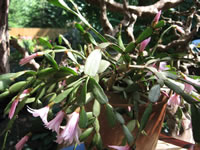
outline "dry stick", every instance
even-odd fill
[[[135,38],[133,34],[133,32],[134,26],[137,20],[137,14],[136,16],[133,12],[131,15],[130,22],[126,29],[126,31],[128,35],[128,37],[132,40],[130,41],[134,41],[135,43]]]
[[[128,17],[128,21],[129,21],[127,25],[126,26],[126,30],[127,34],[131,41],[135,41],[135,39],[133,33],[134,26],[136,22],[137,18],[137,15],[133,13],[130,13],[128,10],[128,5],[129,7],[127,0],[123,0],[123,5],[125,10]]]
[[[154,16],[156,13],[157,15],[158,10],[166,10],[170,8],[174,8],[175,7],[181,3],[185,1],[183,0],[159,0],[159,1],[151,5],[145,6],[137,6],[129,5],[128,7],[128,11],[131,13],[133,13],[141,17],[147,16],[145,17]],[[112,11],[113,12],[117,12],[119,13],[126,14],[126,10],[124,10],[124,8],[123,4],[117,2],[113,0],[104,0],[108,10]],[[100,6],[100,2],[103,0],[86,0],[86,2],[87,2],[94,5],[99,6]]]
[[[157,15],[158,10],[162,10],[174,7],[184,1],[185,0],[161,0],[151,5],[147,6],[137,6],[129,5],[127,0],[123,0],[123,4],[116,2],[113,0],[108,0],[110,1],[104,0],[86,0],[87,2],[100,7],[102,15],[101,16],[101,22],[103,27],[104,33],[108,33],[113,36],[115,36],[118,31],[119,33],[119,29],[120,25],[124,26],[126,28],[125,30],[130,40],[132,41],[136,40],[134,38],[133,31],[134,25],[138,17],[142,17],[147,16],[145,17],[154,16],[156,13]],[[107,9],[110,11],[119,13],[124,14],[124,18],[120,22],[113,30],[113,27],[109,21],[107,17]]]
[[[197,13],[197,8],[193,7],[191,9],[185,12],[179,12],[181,13],[176,12],[178,16],[179,15],[183,15],[187,14],[187,18],[185,22],[183,22],[181,26],[183,27],[186,32],[183,34],[178,39],[171,42],[166,45],[160,44],[158,44],[157,50],[160,51],[165,51],[171,48],[174,48],[178,52],[188,51],[189,47],[188,48],[189,43],[197,32],[198,32],[200,25],[200,17]],[[194,17],[195,17],[197,22],[196,26],[192,29],[192,22]],[[174,22],[171,18],[168,23],[173,23],[177,24],[177,22]],[[183,26],[184,25],[186,26]]]
[[[103,28],[104,34],[108,34],[113,35],[113,27],[109,20],[107,16],[107,8],[105,2],[106,1],[102,1],[100,2],[101,16],[101,23]]]

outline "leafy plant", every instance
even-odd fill
[[[24,65],[37,57],[44,56],[39,69],[36,71],[29,70],[0,76],[0,92],[1,90],[0,98],[5,99],[8,95],[13,93],[15,95],[4,110],[5,115],[9,114],[10,121],[4,131],[5,135],[4,143],[5,143],[7,134],[12,127],[17,116],[24,107],[28,105],[28,112],[32,113],[34,117],[40,117],[43,123],[46,128],[55,132],[58,144],[66,144],[70,145],[74,143],[78,144],[81,141],[85,141],[92,134],[94,134],[90,147],[103,148],[102,137],[100,133],[101,123],[100,117],[101,111],[101,106],[105,108],[107,118],[111,126],[115,126],[118,121],[124,133],[124,145],[130,149],[135,147],[135,143],[138,137],[142,134],[146,134],[145,127],[148,126],[150,116],[153,110],[153,106],[167,98],[171,107],[180,106],[180,103],[192,104],[192,112],[193,124],[198,122],[195,115],[199,108],[199,83],[179,71],[173,64],[173,63],[181,58],[178,56],[166,55],[166,53],[161,51],[157,51],[157,46],[169,30],[174,29],[173,25],[165,29],[165,20],[159,20],[161,12],[160,10],[154,19],[137,37],[135,41],[125,44],[120,31],[117,38],[110,36],[111,40],[101,34],[83,17],[74,1],[69,0],[70,4],[66,3],[62,0],[49,0],[49,2],[68,11],[80,19],[86,26],[85,28],[80,24],[76,24],[77,29],[82,32],[87,42],[84,46],[80,48],[80,51],[72,49],[70,42],[61,35],[57,41],[64,41],[67,46],[54,45],[44,38],[40,38],[40,42],[42,42],[46,49],[24,58],[19,62]],[[132,119],[129,123],[125,122],[124,115],[120,111],[125,109],[119,105],[116,109],[108,97],[106,90],[121,95],[125,101],[123,103],[130,111],[125,110],[126,114]],[[56,53],[64,52],[67,56],[65,65],[60,65],[54,60]],[[154,35],[160,32],[159,38],[153,46],[149,47],[149,42],[153,41]],[[145,105],[146,107],[140,119],[138,113],[141,105]],[[86,29],[87,26],[98,37],[97,41]],[[13,82],[21,76],[25,76],[26,80],[15,83]],[[136,127],[139,129],[134,137],[132,132]],[[90,104],[92,104],[92,109],[87,110]],[[56,107],[58,111],[53,111]],[[115,50],[115,54],[111,53]],[[80,129],[83,131],[81,134]]]

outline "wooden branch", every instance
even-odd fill
[[[200,7],[200,2],[197,0],[193,0],[193,1],[197,7]]]
[[[125,26],[126,30],[125,28],[128,37],[130,40],[131,41],[135,41],[135,39],[133,33],[134,26],[137,19],[137,15],[133,14],[135,13],[130,13],[128,9],[129,4],[128,4],[127,0],[123,0],[123,3],[124,9],[126,12],[127,18],[128,16],[128,21],[129,21],[127,25]]]
[[[135,25],[137,19],[137,15],[133,14],[132,13],[130,20],[130,22],[126,29],[126,30],[128,37],[132,40],[130,41],[135,41],[135,38],[133,34],[134,25]]]
[[[165,51],[172,48],[176,49],[176,52],[183,52],[189,50],[189,44],[191,40],[192,40],[194,36],[198,31],[200,27],[200,17],[197,13],[197,11],[193,11],[193,9],[191,9],[191,13],[190,14],[186,20],[186,22],[184,27],[185,31],[186,31],[184,35],[180,36],[181,37],[167,44],[168,45],[159,44],[157,48],[158,51]],[[192,21],[194,17],[196,18],[196,23],[197,21],[195,28],[194,26],[192,30],[191,27],[192,29]]]
[[[197,30],[197,28],[193,29],[193,31],[189,33],[190,34],[184,36],[183,38],[175,40],[166,45],[160,44],[158,45],[157,50],[160,51],[165,51],[172,48],[176,49],[176,52],[183,52],[187,50],[188,50],[189,46],[188,48],[189,43],[192,39],[195,34],[196,34]]]
[[[125,31],[129,39],[129,41],[135,41],[135,39],[133,33],[134,26],[137,19],[137,15],[133,14],[135,13],[130,13],[128,10],[128,2],[125,0],[123,0],[124,11],[126,12],[124,16],[123,20],[121,20],[119,24],[116,26],[115,27],[114,32],[113,30],[113,35],[117,35],[115,34],[118,33],[121,27],[121,26],[125,27]]]
[[[113,27],[111,23],[110,23],[108,18],[107,15],[107,10],[106,6],[105,1],[101,1],[100,3],[101,15],[101,23],[103,28],[104,34],[108,34],[113,35]]]
[[[12,45],[15,49],[16,47],[16,51],[17,50],[21,53],[23,57],[25,57],[29,56],[28,52],[22,47],[19,45],[17,39],[13,38],[10,40],[10,45]],[[27,65],[30,67],[34,70],[38,70],[40,66],[34,59],[30,61]]]
[[[173,24],[183,27],[184,23],[181,21],[176,21],[171,19],[173,18],[167,18],[169,17],[162,16],[162,17],[167,23],[172,24]]]
[[[127,0],[123,0],[123,4],[117,2],[113,0],[86,0],[86,2],[91,3],[89,4],[95,5],[101,8],[101,21],[104,32],[105,33],[115,36],[117,32],[119,32],[120,25],[123,25],[121,26],[125,27],[125,31],[127,34],[130,40],[132,41],[136,40],[134,38],[133,31],[135,23],[136,22],[138,17],[145,17],[154,16],[159,12],[157,11],[162,10],[174,7],[184,1],[185,0],[160,0],[157,2],[151,5],[147,6],[137,6],[129,5]],[[113,30],[113,26],[110,23],[107,17],[107,10],[114,12],[120,13],[124,15],[124,17],[122,21],[120,21],[119,25],[117,25]]]
[[[160,0],[154,4],[146,6],[136,6],[130,5],[128,6],[128,10],[130,13],[134,13],[135,14],[139,16],[137,17],[149,17],[149,15],[154,16],[160,10],[165,10],[171,8],[173,8],[180,4],[180,3],[184,1],[185,0]],[[125,12],[123,4],[116,2],[113,0],[108,0],[106,1],[104,0],[108,10],[112,11],[113,12],[117,12],[119,13],[126,14],[126,10]],[[100,6],[100,4],[101,0],[86,0],[86,2],[87,2],[94,5],[99,6]]]

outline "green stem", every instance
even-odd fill
[[[8,130],[5,134],[3,144],[1,150],[4,150],[5,148],[6,143],[8,134],[9,131]]]
[[[159,39],[154,47],[152,51],[151,56],[153,56],[159,43],[162,41],[164,35],[172,28],[174,28],[174,26],[172,25],[166,29],[161,35]]]
[[[152,67],[150,67],[142,65],[130,65],[127,67],[131,68],[140,69],[146,69],[153,73],[157,78],[162,80],[166,78],[164,75],[160,74],[159,73],[156,68]]]
[[[66,49],[50,50],[46,50],[45,53],[47,53],[56,52],[54,53],[66,52],[66,51],[74,53],[74,54],[78,55],[84,59],[85,59],[87,58],[80,53],[80,52],[75,50],[69,49],[66,48]]]

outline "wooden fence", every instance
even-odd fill
[[[9,31],[10,36],[18,37],[20,36],[32,38],[38,38],[36,37],[46,36],[44,37],[48,36],[49,38],[54,40],[59,34],[63,34],[67,32],[67,29],[59,28],[11,28]]]

